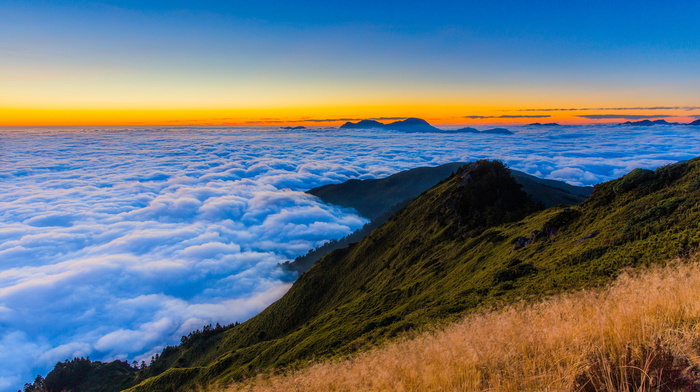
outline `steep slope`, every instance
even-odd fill
[[[652,171],[636,170],[621,179],[598,186],[591,197],[580,206],[569,208],[553,208],[524,216],[534,208],[500,163],[484,161],[471,164],[425,193],[358,244],[329,254],[298,280],[286,295],[259,315],[241,325],[166,351],[141,377],[154,376],[132,389],[136,391],[186,390],[197,384],[244,378],[268,367],[301,364],[312,358],[350,353],[425,324],[450,320],[468,310],[610,282],[623,268],[649,264],[689,252],[700,243],[700,164],[697,159]]]
[[[312,189],[307,192],[316,195],[327,203],[357,210],[359,214],[372,220],[360,229],[341,239],[332,241],[311,250],[306,254],[282,264],[284,268],[299,273],[304,273],[319,259],[332,251],[345,247],[366,237],[369,233],[383,224],[395,213],[404,207],[419,195],[449,176],[466,163],[456,162],[434,167],[422,167],[403,171],[382,179],[351,180],[338,184],[330,184]],[[563,204],[572,205],[580,203],[591,194],[593,187],[585,187],[573,186],[561,181],[542,179],[519,171],[511,170],[511,174],[529,197],[547,207]]]
[[[477,162],[469,165],[455,176],[433,188],[356,246],[332,252],[298,280],[288,294],[251,320],[227,332],[215,342],[208,342],[206,351],[199,347],[184,347],[161,355],[159,362],[188,369],[171,369],[160,377],[142,384],[135,390],[160,390],[179,387],[184,380],[207,382],[213,377],[238,378],[253,374],[256,370],[272,366],[285,366],[302,359],[351,351],[417,325],[412,323],[400,324],[411,294],[417,294],[409,303],[419,307],[428,296],[440,301],[441,294],[436,296],[434,284],[439,282],[423,268],[413,265],[417,259],[434,257],[443,243],[470,233],[476,235],[488,226],[519,219],[535,209],[535,203],[531,202],[500,162]],[[444,306],[426,308],[428,315],[445,314]],[[420,323],[427,321],[427,317],[420,317]],[[407,284],[414,288],[399,288]]]
[[[455,162],[433,167],[421,167],[400,172],[381,179],[351,180],[338,184],[330,184],[311,189],[307,192],[320,198],[325,202],[357,210],[360,215],[370,219],[374,219],[388,211],[393,206],[415,198],[449,176],[466,163],[462,162]],[[536,201],[550,207],[560,204],[578,204],[591,194],[593,187],[573,186],[561,181],[543,179],[515,170],[511,170],[511,174],[519,184],[523,186],[523,190]]]
[[[500,162],[479,161],[466,166],[419,197],[359,243],[331,253],[322,259],[297,281],[286,295],[257,316],[238,326],[205,331],[189,336],[181,346],[167,348],[152,365],[138,373],[133,391],[187,391],[197,386],[243,379],[268,368],[302,366],[312,359],[349,354],[381,343],[408,330],[454,320],[469,311],[507,304],[520,299],[536,299],[553,294],[609,282],[625,268],[646,265],[689,254],[700,245],[700,159],[659,168],[655,171],[636,170],[618,180],[599,185],[585,203],[572,207],[556,207],[538,211]]]
[[[311,189],[307,193],[317,196],[327,203],[357,210],[360,215],[370,219],[374,219],[386,212],[393,206],[401,203],[408,199],[413,199],[439,182],[447,178],[466,163],[456,162],[433,167],[421,167],[400,172],[384,178],[360,180],[354,179],[338,184],[330,184]]]
[[[672,262],[669,266],[630,271],[604,287],[564,294],[532,303],[518,303],[492,311],[476,312],[445,328],[427,331],[341,361],[324,361],[298,371],[281,374],[265,374],[222,390],[229,392],[325,392],[330,391],[399,392],[449,391],[472,392],[555,391],[583,392],[642,391],[669,392],[696,391],[700,381],[698,354],[700,307],[691,305],[700,303],[700,264],[695,256],[686,263]]]
[[[515,170],[511,170],[511,174],[522,187],[523,190],[535,201],[542,204],[546,207],[551,207],[563,204],[572,205],[582,203],[593,191],[593,187],[587,186],[574,186],[562,181],[544,179]]]

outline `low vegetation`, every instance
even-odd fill
[[[494,311],[480,312],[442,330],[424,333],[412,339],[404,339],[344,360],[316,364],[304,370],[285,374],[268,373],[248,382],[231,385],[227,392],[312,391],[398,391],[406,392],[441,391],[551,391],[594,392],[653,391],[665,392],[694,390],[700,378],[700,265],[696,262],[624,273],[607,289],[565,294],[534,304],[516,304]]]
[[[166,348],[150,366],[127,375],[130,392],[188,391],[207,385],[214,389],[271,371],[292,371],[307,367],[310,361],[346,358],[405,336],[452,323],[478,311],[503,308],[521,300],[531,304],[561,293],[597,288],[614,281],[622,271],[632,268],[646,268],[679,257],[686,257],[700,246],[700,158],[651,171],[637,170],[618,180],[600,184],[581,205],[546,208],[530,199],[499,161],[478,161],[461,168],[457,173],[428,190],[355,245],[329,252],[300,277],[285,296],[251,319],[235,327],[203,332],[178,346]],[[621,354],[628,363],[623,369],[642,368],[648,352],[659,358],[677,358],[671,342],[651,340],[630,341],[630,350],[602,350],[597,357],[586,359],[592,372],[586,373],[584,362],[576,375],[593,380],[612,370]],[[537,342],[538,335],[518,331],[529,323],[526,317],[510,331],[505,327],[503,341],[495,336],[489,341],[507,351],[529,339]],[[506,363],[495,367],[494,374],[514,372],[513,380],[528,386],[525,374],[543,374],[547,372],[563,377],[554,364],[542,370],[518,373],[520,357],[514,353]],[[81,392],[110,392],[124,389],[98,382],[79,386]],[[501,379],[491,374],[475,380],[458,375],[459,383],[477,382],[496,388]],[[558,342],[579,349],[572,334]],[[554,331],[562,328],[557,322],[546,327]],[[566,325],[568,316],[560,315],[561,325]],[[534,345],[529,348],[534,356],[539,349]],[[442,377],[439,369],[434,369],[435,377]],[[379,366],[373,374],[385,371]]]

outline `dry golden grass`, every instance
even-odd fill
[[[693,263],[678,263],[672,266],[624,274],[606,289],[563,295],[538,304],[519,304],[501,310],[471,315],[444,330],[423,334],[414,339],[395,342],[341,361],[317,364],[287,375],[265,374],[243,384],[233,384],[226,391],[264,392],[269,391],[535,391],[658,391],[692,390],[692,380],[698,379],[693,366],[700,364],[698,345],[700,341],[700,265]]]

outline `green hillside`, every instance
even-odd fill
[[[310,360],[349,354],[381,343],[406,331],[453,320],[467,312],[486,306],[495,306],[520,299],[530,299],[609,282],[624,268],[645,265],[689,254],[700,242],[700,159],[652,170],[636,170],[618,180],[599,185],[582,205],[539,210],[500,162],[479,161],[466,166],[419,197],[360,242],[331,253],[318,262],[296,282],[287,294],[260,314],[241,325],[193,334],[182,346],[167,348],[151,366],[139,372],[132,391],[185,391],[199,385],[208,385],[242,379],[269,368],[302,366]]]
[[[330,241],[293,260],[282,264],[284,268],[299,273],[305,273],[316,262],[331,251],[346,247],[352,243],[360,241],[371,232],[383,224],[394,214],[407,205],[421,194],[447,178],[467,163],[455,162],[433,167],[421,167],[400,172],[382,179],[350,180],[337,184],[331,184],[311,189],[307,192],[320,198],[326,203],[338,205],[342,207],[355,209],[360,214],[372,220],[366,225],[347,236],[337,240]],[[572,205],[580,203],[591,194],[593,187],[573,186],[561,181],[543,179],[512,169],[511,174],[529,197],[534,201],[548,207],[564,204]]]
[[[360,215],[373,220],[391,210],[394,206],[403,204],[415,198],[451,175],[466,163],[462,162],[454,162],[432,167],[421,167],[403,171],[381,179],[349,180],[339,184],[330,184],[311,189],[307,193],[317,196],[327,203],[357,210]],[[592,187],[573,186],[561,181],[543,179],[515,170],[511,170],[512,176],[535,201],[540,202],[548,207],[560,204],[578,204],[591,194]]]

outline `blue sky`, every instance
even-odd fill
[[[5,1],[0,9],[0,54],[5,60],[0,66],[5,84],[0,89],[0,109],[165,109],[270,110],[300,108],[315,113],[325,106],[338,106],[338,116],[402,115],[354,108],[361,106],[425,107],[431,103],[445,107],[491,111],[498,107],[548,107],[560,102],[569,106],[658,106],[695,105],[699,92],[700,27],[693,16],[700,12],[700,3],[693,1],[650,2],[556,1],[444,2],[400,1],[294,2],[270,1],[247,2],[179,1]],[[444,110],[432,117],[457,116],[457,110]]]

